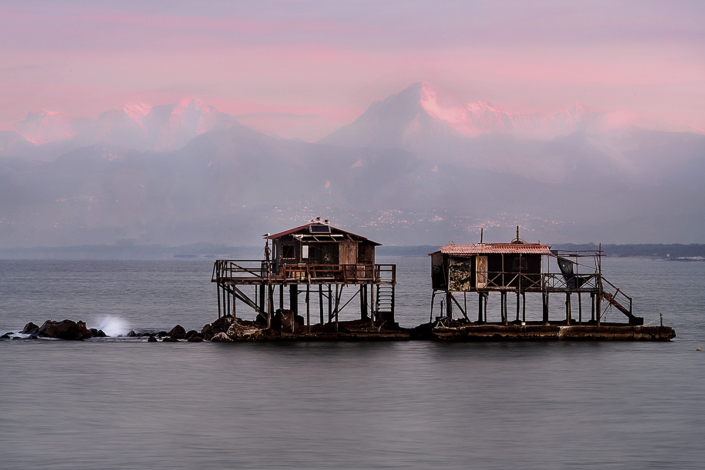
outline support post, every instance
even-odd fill
[[[525,322],[526,322],[526,294],[524,291],[522,294],[522,321]]]
[[[218,308],[218,318],[221,318],[221,308],[220,289],[220,284],[218,281],[216,284],[217,288],[217,292]]]
[[[520,313],[521,295],[519,291],[517,291],[516,300],[516,320],[514,320],[518,323],[520,319]]]
[[[579,312],[578,310],[579,316],[578,322],[581,326],[582,322],[582,305],[581,294],[582,293],[578,292],[578,302]]]
[[[482,292],[481,291],[478,295],[478,303],[479,307],[478,312],[478,323],[482,323],[483,321],[483,300],[484,296]]]
[[[323,292],[323,285],[319,283],[319,303],[320,323],[322,325],[324,325],[324,306],[323,297],[324,299]]]
[[[328,320],[329,324],[332,319],[332,312],[333,314],[332,305],[332,301],[333,303],[332,296],[332,285],[328,283]],[[337,290],[337,286],[336,284],[336,288]]]
[[[306,306],[307,326],[307,332],[310,333],[310,284],[307,284],[306,295]]]
[[[279,289],[279,309],[282,310],[284,309],[284,285],[282,284],[280,284]],[[291,303],[291,298],[290,301]]]
[[[272,316],[274,308],[273,301],[273,296],[274,288],[272,285],[268,285],[267,292],[267,299],[268,297],[267,306],[267,323],[268,328],[271,328],[271,324]]]
[[[361,283],[360,288],[360,304],[361,316],[361,320],[365,320],[368,318],[367,313],[367,285]]]
[[[339,288],[338,284],[336,284],[335,303],[335,330],[337,334],[339,330],[339,317],[338,313],[339,305]]]
[[[453,317],[452,313],[453,309],[452,304],[452,294],[450,291],[446,291],[446,303],[447,317],[450,319],[454,318]]]
[[[596,304],[596,322],[597,326],[600,326],[601,320],[601,311],[602,313],[601,306],[601,299],[602,297],[601,292],[601,288],[600,291],[597,295]]]
[[[567,292],[569,293],[566,293],[566,324],[569,325],[571,324],[571,293]]]
[[[543,293],[543,319],[544,325],[548,325],[549,323],[549,294],[550,293],[547,292]]]
[[[298,315],[298,286],[299,285],[295,284],[290,285],[289,300],[289,309],[293,312],[295,316]]]
[[[595,322],[595,294],[593,293],[590,294],[591,298],[591,322]]]

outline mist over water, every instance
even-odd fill
[[[635,310],[649,322],[663,312],[666,324],[675,328],[679,337],[670,343],[546,342],[451,344],[428,342],[384,343],[298,343],[286,344],[148,343],[134,340],[46,341],[0,341],[0,423],[0,453],[3,467],[28,469],[257,468],[607,468],[611,469],[700,468],[705,457],[701,436],[705,421],[703,353],[694,350],[705,345],[704,301],[697,293],[705,281],[705,263],[685,263],[631,259],[605,259],[603,265],[607,278],[634,298]],[[74,319],[108,330],[169,329],[177,323],[194,330],[217,317],[215,287],[210,283],[211,261],[0,261],[0,331],[16,331],[29,321]],[[397,317],[404,327],[428,321],[431,295],[428,257],[380,259],[398,264]],[[490,298],[489,316],[499,318],[498,301]],[[556,301],[550,314],[559,319],[562,310]],[[476,309],[476,298],[467,296],[469,313]],[[238,317],[251,314],[238,304]],[[527,316],[541,314],[529,307]]]

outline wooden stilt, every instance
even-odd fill
[[[279,289],[279,309],[282,310],[284,309],[284,285],[282,284],[280,284]],[[291,298],[290,301],[291,303]]]
[[[481,291],[478,295],[478,307],[479,305],[478,312],[478,323],[482,323],[483,321],[483,299],[484,295]]]
[[[221,304],[220,291],[221,289],[219,281],[217,284],[217,291],[218,309],[218,318],[221,318]]]
[[[549,294],[550,293],[547,292],[543,293],[543,321],[545,325],[549,325]]]
[[[570,293],[566,293],[566,324],[569,325],[571,324],[571,295]]]
[[[306,306],[307,326],[307,332],[310,333],[310,284],[307,284],[306,293]]]
[[[323,285],[319,283],[319,304],[320,320],[320,324],[323,325],[324,323],[324,303],[323,298],[324,300],[323,291]]]
[[[520,318],[520,308],[521,304],[520,299],[520,292],[517,291],[516,298],[516,322],[519,322]]]
[[[578,292],[578,302],[579,312],[578,310],[579,316],[578,323],[581,324],[582,324],[582,307],[581,294],[582,293]]]
[[[446,316],[450,319],[454,318],[453,317],[452,295],[452,294],[449,290],[446,293],[446,312],[447,310]]]
[[[524,291],[522,294],[522,321],[525,322],[526,322],[526,294]]]

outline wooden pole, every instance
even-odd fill
[[[289,304],[290,302],[289,309],[295,314],[293,315],[298,315],[298,286],[299,285],[295,284],[290,285],[289,300]]]
[[[506,291],[503,291],[504,297],[503,303],[504,309],[504,324],[507,325],[508,323],[508,315],[507,300],[508,296]]]
[[[578,292],[578,298],[579,316],[579,324],[582,324],[582,305],[581,294],[582,293]]]
[[[594,322],[595,320],[595,294],[593,293],[590,294],[591,298],[591,321]]]
[[[282,284],[280,284],[279,289],[279,309],[281,310],[285,309],[283,308],[284,304],[284,285]],[[290,301],[291,303],[291,299],[290,297]]]
[[[332,319],[332,285],[328,283],[328,320],[329,324]],[[336,288],[337,290],[337,286],[336,284]]]
[[[307,332],[310,333],[310,284],[307,284],[306,295],[306,304],[307,324]]]
[[[546,292],[543,295],[543,321],[545,325],[549,325],[549,294],[550,293]]]
[[[526,322],[526,294],[524,291],[522,294],[522,321],[525,322]]]
[[[481,291],[479,294],[478,292],[478,306],[479,304],[478,313],[478,323],[482,323],[483,319],[483,299],[484,295]]]
[[[336,285],[336,291],[335,296],[336,294],[335,301],[335,330],[337,334],[339,330],[339,317],[338,313],[339,303],[339,287],[337,283]]]
[[[521,295],[519,291],[517,291],[516,300],[516,322],[519,322],[520,318],[520,304],[521,304],[520,300],[520,295]]]
[[[571,324],[571,295],[568,291],[568,293],[566,293],[566,324],[569,325]]]
[[[446,291],[446,304],[447,318],[452,319],[453,317],[452,294],[450,291]]]
[[[218,281],[217,286],[217,291],[218,309],[218,318],[221,318],[221,309],[220,288],[220,284]]]
[[[323,285],[319,283],[319,303],[320,323],[322,325],[324,325],[324,314],[323,289]]]

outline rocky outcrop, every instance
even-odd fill
[[[186,336],[186,330],[180,325],[176,325],[169,333],[169,337],[175,339],[184,339]]]
[[[150,335],[147,341],[148,342],[157,342],[157,340],[155,336],[154,335]]]
[[[39,329],[38,336],[69,340],[81,340],[89,338],[92,336],[90,330],[86,329],[86,325],[83,321],[74,322],[70,320],[64,320],[60,322],[56,322],[48,319]]]
[[[35,335],[39,332],[39,326],[33,323],[34,322],[30,322],[26,324],[21,332],[22,334]]]
[[[202,342],[203,340],[204,339],[197,335],[192,335],[194,336],[190,336],[187,340],[189,342]]]
[[[236,321],[238,320],[232,322],[226,334],[231,338],[237,340],[251,340],[253,341],[261,339],[265,332],[270,330],[263,329],[257,322]]]
[[[92,328],[90,330],[92,337],[108,337],[107,334],[104,333],[103,330]]]
[[[211,339],[212,342],[233,342],[233,339],[229,337],[226,333],[218,333],[214,336]]]

